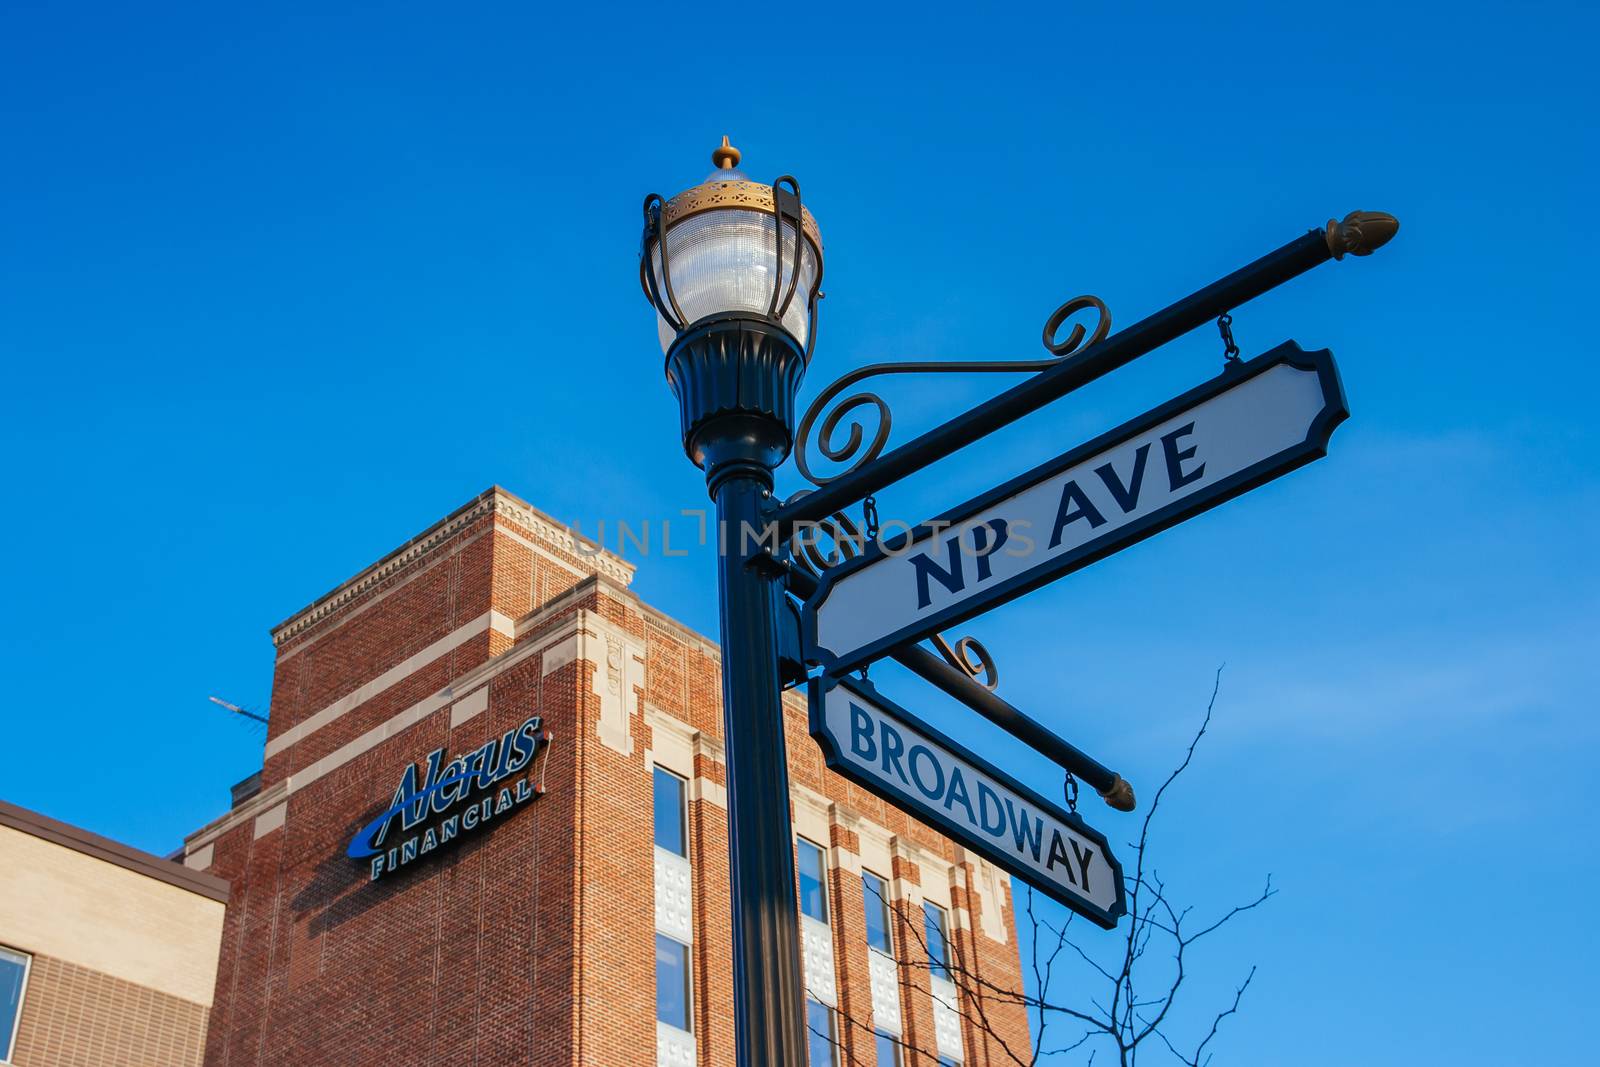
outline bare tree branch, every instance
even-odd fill
[[[1190,923],[1192,907],[1173,904],[1167,884],[1152,863],[1153,821],[1174,782],[1192,765],[1199,743],[1208,731],[1219,694],[1222,669],[1218,668],[1202,720],[1179,762],[1156,791],[1142,819],[1137,840],[1128,843],[1133,852],[1132,876],[1125,883],[1128,928],[1116,942],[1114,958],[1109,964],[1074,937],[1073,914],[1058,924],[1037,912],[1032,887],[1027,888],[1023,909],[1029,934],[1028,965],[1035,992],[1007,988],[981,973],[959,937],[947,939],[948,959],[939,968],[956,988],[956,1013],[1015,1067],[1033,1067],[1043,1061],[1086,1052],[1088,1067],[1109,1046],[1119,1067],[1135,1067],[1140,1048],[1153,1038],[1173,1057],[1189,1067],[1206,1067],[1214,1054],[1208,1051],[1226,1018],[1236,1014],[1257,970],[1253,967],[1237,989],[1230,1005],[1218,1013],[1189,1055],[1166,1029],[1180,991],[1189,979],[1189,947],[1276,895],[1270,874],[1259,894],[1195,930]],[[1075,960],[1105,986],[1104,995],[1087,994],[1079,1007],[1052,996],[1059,963]],[[1030,1013],[1032,1049],[1021,1048],[997,1027],[992,1010],[1021,1006]],[[1074,1040],[1045,1049],[1054,1016],[1077,1025],[1082,1031]],[[901,929],[927,953],[928,946],[916,921],[894,908]],[[931,992],[932,987],[910,981],[911,969],[901,963],[902,998]],[[938,1050],[917,1049],[902,1040],[903,1047],[934,1059]],[[1167,946],[1166,964],[1151,954],[1159,943]],[[873,1031],[872,1026],[846,1018],[846,1026]],[[1155,991],[1140,992],[1155,983]]]

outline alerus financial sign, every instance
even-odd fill
[[[431,855],[437,849],[463,835],[473,833],[516,810],[545,791],[528,776],[540,751],[548,746],[552,734],[543,728],[541,716],[533,716],[502,736],[446,762],[443,746],[430,753],[421,772],[416,765],[406,767],[388,808],[365,826],[350,843],[346,852],[352,859],[370,863],[371,881]]]

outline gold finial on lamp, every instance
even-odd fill
[[[711,157],[714,165],[717,169],[729,170],[737,167],[741,159],[741,152],[730,144],[729,136],[723,135],[721,146],[714,150]]]

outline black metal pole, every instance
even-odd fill
[[[1356,211],[1341,222],[1306,234],[1212,284],[1089,347],[978,406],[779,509],[776,515],[782,537],[787,538],[796,523],[817,522],[1021,417],[1114,370],[1324,262],[1348,254],[1365,255],[1391,238],[1397,225],[1391,216]]]
[[[681,333],[667,355],[667,376],[681,404],[685,450],[704,471],[718,517],[717,541],[732,919],[736,1061],[739,1067],[805,1067],[804,999],[776,613],[782,590],[775,578],[752,564],[761,553],[774,470],[786,457],[792,444],[794,398],[805,369],[804,355],[792,338],[773,324],[730,316]]]
[[[743,542],[747,530],[753,543],[764,522],[760,509],[772,485],[771,471],[744,471],[727,478],[714,490],[718,523],[728,543],[718,562],[731,882],[734,905],[734,980],[739,1065],[797,1065],[804,1040],[798,922],[776,618],[777,583],[750,566]]]

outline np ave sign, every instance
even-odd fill
[[[1074,571],[1325,455],[1331,432],[1348,414],[1334,361],[1328,350],[1306,352],[1290,341],[1098,437],[897,538],[873,544],[859,556],[827,571],[801,614],[807,659],[837,676],[907,643],[918,641]]]

